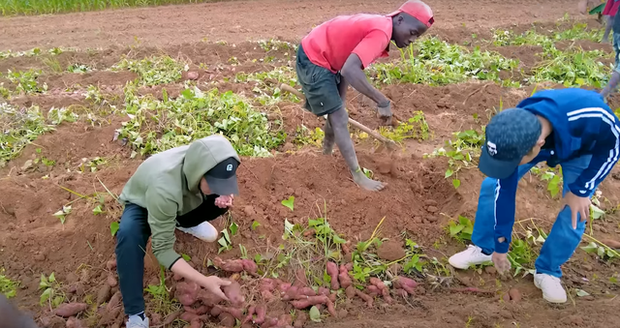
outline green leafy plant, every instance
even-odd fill
[[[449,221],[447,228],[450,236],[462,242],[470,240],[473,232],[473,224],[471,220],[463,216],[459,215],[458,220],[453,220]]]
[[[11,280],[11,279],[4,274],[5,273],[5,269],[4,268],[0,268],[0,293],[4,295],[8,298],[11,298],[16,296],[17,289],[19,286],[19,282]]]
[[[446,141],[446,146],[441,148],[436,149],[430,154],[425,154],[424,157],[434,157],[441,156],[448,157],[449,168],[445,171],[445,178],[452,178],[452,181],[455,188],[459,187],[461,183],[457,173],[463,168],[468,168],[475,167],[478,158],[480,154],[480,150],[484,141],[484,127],[482,133],[480,133],[475,130],[470,130],[454,133],[455,139]]]
[[[115,221],[110,223],[110,230],[112,237],[114,237],[118,231],[120,227],[119,222],[118,222]]]
[[[178,81],[182,76],[183,71],[187,71],[189,67],[185,63],[177,61],[168,56],[162,56],[158,57],[154,56],[153,57],[137,60],[124,59],[111,69],[118,70],[126,69],[136,73],[140,76],[138,80],[141,85],[154,86],[152,85],[166,84]]]
[[[294,204],[295,198],[294,196],[290,196],[289,198],[284,200],[280,203],[283,203],[281,204],[288,208],[292,211],[294,211]]]
[[[174,302],[170,294],[170,291],[167,287],[165,283],[165,271],[163,267],[164,266],[160,266],[159,283],[158,285],[149,285],[143,290],[152,296],[152,299],[149,305],[155,312],[164,315],[166,315],[173,312],[179,308],[178,304]]]
[[[423,111],[416,111],[413,117],[409,118],[406,122],[401,122],[396,128],[382,127],[380,129],[380,134],[396,142],[401,142],[406,139],[415,139],[420,141],[428,139],[430,130],[425,118]]]
[[[617,252],[608,247],[606,247],[602,245],[597,244],[596,242],[592,241],[586,246],[580,248],[589,254],[595,254],[600,258],[603,260],[609,260],[617,257]]]
[[[61,223],[62,224],[64,224],[66,222],[66,218],[71,212],[72,208],[70,205],[66,205],[60,210],[54,213],[53,215],[59,219]]]
[[[39,286],[39,290],[44,290],[40,297],[40,305],[42,305],[46,302],[48,302],[51,308],[55,308],[59,306],[66,298],[63,292],[60,283],[56,279],[54,273],[52,273],[46,278],[45,274],[41,274],[40,282]]]
[[[82,64],[72,64],[67,67],[67,71],[73,73],[86,73],[92,71],[92,68],[86,65]]]
[[[169,99],[165,91],[161,101],[149,96],[138,97],[134,85],[129,84],[125,89],[126,112],[131,116],[129,122],[124,122],[118,132],[118,138],[127,138],[131,145],[143,155],[162,151],[189,143],[194,140],[215,134],[222,134],[226,136],[240,156],[258,156],[262,157],[271,156],[270,150],[276,148],[284,142],[286,135],[283,131],[274,129],[268,119],[266,114],[258,112],[242,98],[231,92],[220,93],[217,89],[204,93],[197,88],[182,91],[181,96],[175,99]]]
[[[284,66],[275,68],[271,71],[250,73],[252,74],[239,73],[235,77],[235,82],[240,83],[252,83],[256,86],[252,89],[256,101],[263,106],[272,106],[281,101],[300,102],[300,99],[292,93],[284,92],[279,88],[283,83],[293,87],[297,84],[297,80],[294,67]]]
[[[373,80],[389,84],[398,82],[417,83],[433,85],[442,85],[461,82],[471,79],[483,80],[500,81],[499,73],[503,71],[510,72],[517,67],[518,61],[506,58],[499,53],[481,50],[477,47],[470,51],[463,47],[455,44],[450,44],[435,37],[426,37],[416,41],[413,45],[401,51],[401,60],[395,63],[378,63],[371,66],[370,71]]]
[[[47,84],[43,84],[42,86],[39,86],[37,79],[41,73],[41,71],[31,70],[25,71],[16,71],[14,72],[10,70],[4,75],[15,87],[16,92],[24,94],[44,93],[47,89]]]

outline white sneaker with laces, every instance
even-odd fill
[[[551,303],[564,303],[567,301],[567,297],[566,292],[562,286],[560,278],[555,277],[547,274],[540,274],[536,273],[534,276],[534,283],[536,287],[542,290],[543,294],[543,298],[547,301]]]
[[[179,227],[176,228],[181,231],[192,235],[199,239],[208,242],[215,242],[219,234],[215,227],[208,222],[205,221],[198,225],[194,227],[187,228]]]
[[[149,320],[146,316],[143,320],[140,316],[136,315],[133,315],[129,317],[129,319],[126,324],[126,328],[149,328]]]
[[[486,263],[492,261],[492,256],[483,253],[481,248],[474,245],[469,245],[467,249],[454,255],[449,258],[449,262],[452,267],[459,269],[466,269],[473,265],[477,265]]]

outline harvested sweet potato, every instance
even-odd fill
[[[228,298],[229,299],[231,304],[235,306],[240,306],[245,302],[245,298],[242,294],[241,289],[241,287],[239,283],[235,281],[232,281],[230,285],[222,287],[222,290],[224,293]]]
[[[247,313],[245,318],[242,322],[242,324],[249,323],[249,322],[253,322],[253,316],[256,311],[256,306],[250,306]]]
[[[71,294],[75,294],[77,296],[83,296],[85,293],[85,288],[83,283],[77,282],[75,283],[74,283],[67,288],[67,292]]]
[[[410,294],[413,295],[417,286],[417,283],[412,279],[406,277],[398,276],[393,282],[394,288],[406,290],[405,291]]]
[[[318,290],[318,294],[321,295],[329,296],[330,294],[330,290],[325,287],[320,287]]]
[[[292,325],[293,324],[291,316],[288,314],[282,314],[278,319],[278,327],[288,327]]]
[[[349,262],[350,263],[345,264],[345,269],[346,267],[347,271],[352,271],[354,267],[353,263]]]
[[[64,303],[66,304],[62,304],[53,311],[54,314],[61,317],[68,318],[76,315],[83,311],[85,311],[88,307],[89,306],[85,303]]]
[[[350,286],[345,289],[345,293],[347,297],[347,298],[351,299],[352,298],[356,295],[356,288],[352,286]]]
[[[374,277],[369,280],[371,284],[375,286],[380,290],[381,294],[385,300],[388,304],[393,302],[393,300],[390,295],[388,287],[381,280],[377,278]]]
[[[372,297],[356,288],[355,291],[357,296],[361,298],[366,302],[368,307],[372,307],[374,301]]]
[[[226,312],[222,312],[218,317],[220,324],[221,325],[225,327],[230,327],[230,328],[234,327],[236,323],[235,319],[231,314]]]
[[[215,317],[219,316],[222,312],[222,309],[220,307],[214,306],[210,311],[211,316]]]
[[[601,240],[601,243],[608,246],[609,247],[613,249],[620,249],[620,241],[618,241],[610,239],[605,239],[607,240]]]
[[[301,300],[293,301],[291,303],[295,308],[301,310],[319,304],[327,304],[329,301],[328,297],[323,295],[318,295],[320,296],[310,296],[305,299]]]
[[[297,317],[295,318],[294,325],[293,323],[294,328],[303,328],[304,324],[308,321],[308,314],[304,311],[298,311],[297,313]]]
[[[403,298],[407,298],[409,294],[408,293],[407,291],[401,288],[395,288],[394,291],[395,295],[399,296]]]
[[[347,287],[351,286],[352,282],[352,280],[347,269],[345,265],[341,265],[339,269],[338,279],[341,287],[346,289]]]
[[[197,283],[189,281],[184,281],[186,282],[181,282],[176,285],[176,289],[175,296],[183,306],[190,306],[195,303],[199,294],[201,290],[199,285]]]
[[[66,324],[66,328],[83,328],[84,326],[82,322],[76,318],[75,317],[71,317],[67,320]]]
[[[116,308],[120,308],[122,295],[120,291],[117,291],[110,299],[107,305],[106,306],[107,311],[111,311]]]
[[[291,286],[284,294],[282,298],[282,300],[289,301],[287,300],[292,300],[296,299],[299,293],[299,288],[296,286]]]
[[[230,260],[224,261],[220,258],[219,257],[215,257],[213,261],[213,264],[223,270],[223,271],[235,273],[243,272],[244,270],[244,266],[242,260]]]
[[[518,302],[522,299],[521,294],[519,290],[515,288],[511,288],[508,293],[510,296],[511,301],[516,302]]]
[[[97,305],[100,305],[107,302],[110,299],[111,295],[111,287],[107,284],[105,284],[98,290],[97,295]]]
[[[277,283],[277,287],[280,292],[286,292],[292,285],[293,284],[289,283],[282,282],[278,280]]]
[[[331,280],[331,289],[333,290],[337,290],[341,287],[338,281],[338,275],[339,273],[338,268],[336,264],[330,261],[328,261],[326,265],[326,271],[329,276],[330,276]]]
[[[373,285],[370,285],[366,287],[364,291],[365,293],[372,297],[375,297],[382,294],[378,287]]]
[[[183,312],[185,313],[181,314],[180,319],[186,321],[186,322],[190,322],[197,319],[199,320],[200,318],[200,316],[194,313],[190,312]]]
[[[232,307],[228,307],[216,305],[215,304],[214,308],[219,308],[221,311],[222,312],[231,314],[235,319],[243,320],[243,314],[242,310],[237,308]]]
[[[204,305],[211,306],[215,305],[223,301],[223,299],[217,295],[206,290],[203,289],[199,291],[198,296],[198,300],[200,300]]]
[[[118,281],[117,280],[113,275],[109,275],[107,278],[106,283],[111,287],[116,287],[118,285]]]
[[[171,325],[180,315],[182,311],[180,310],[178,310],[171,313],[164,319],[163,324],[165,326]]]
[[[117,263],[116,259],[111,259],[113,260],[109,260],[106,264],[106,268],[111,271],[116,269],[117,265]]]
[[[265,322],[266,318],[266,312],[267,310],[265,305],[258,305],[256,308],[255,313],[256,311],[256,317],[254,320],[255,323],[259,325],[263,324]]]
[[[190,328],[202,328],[203,324],[202,326],[202,321],[200,319],[196,319],[196,320],[191,321],[190,326]]]
[[[154,326],[157,326],[161,324],[162,322],[162,316],[158,313],[152,313],[149,315],[150,319],[150,324]]]
[[[314,290],[313,288],[309,287],[304,287],[298,290],[298,294],[300,294],[306,296],[316,296],[317,294]]]
[[[243,270],[251,274],[257,274],[258,267],[254,261],[249,259],[244,259],[242,260],[241,261],[243,266]]]
[[[272,328],[277,326],[278,324],[278,320],[275,318],[267,318],[261,326],[261,328]]]
[[[337,297],[337,293],[335,292],[333,293],[331,293],[328,297],[331,302],[336,302]]]

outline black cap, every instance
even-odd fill
[[[237,168],[240,163],[235,158],[231,157],[218,164],[206,173],[204,176],[212,193],[219,195],[232,195],[230,194],[239,195],[236,173]]]

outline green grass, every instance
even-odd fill
[[[0,12],[3,16],[12,15],[24,15],[53,14],[67,12],[89,11],[129,7],[138,7],[177,4],[195,3],[214,2],[214,0],[2,0],[0,3]]]

